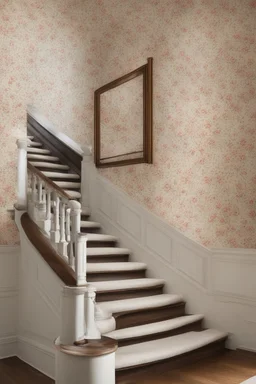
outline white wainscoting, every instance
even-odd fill
[[[22,360],[52,378],[55,376],[55,356],[54,341],[60,334],[60,317],[61,293],[64,284],[51,269],[27,238],[21,226],[19,217],[22,213],[16,212],[16,222],[19,228],[21,244],[21,250],[19,274],[20,278],[19,293],[19,318],[17,342],[17,356]]]
[[[3,358],[16,355],[17,347],[17,325],[18,303],[18,267],[20,248],[17,246],[5,246],[1,245],[0,248],[0,358]]]
[[[131,259],[148,263],[148,276],[160,277],[166,279],[166,292],[182,293],[187,303],[187,313],[204,313],[207,326],[230,332],[229,348],[245,348],[249,350],[256,350],[256,250],[238,249],[208,249],[189,239],[162,220],[137,203],[98,173],[93,164],[89,164],[87,159],[83,180],[87,187],[87,193],[83,200],[88,202],[92,213],[92,218],[102,224],[105,233],[116,235],[120,240],[120,245],[132,249]]]

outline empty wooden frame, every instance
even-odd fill
[[[147,64],[103,86],[95,91],[95,150],[95,163],[97,167],[110,167],[141,163],[152,163],[152,121],[153,109],[152,102],[153,88],[152,84],[153,62],[153,58],[148,58]]]

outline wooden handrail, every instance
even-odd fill
[[[30,219],[28,213],[24,213],[21,218],[21,224],[27,237],[53,271],[55,272],[65,285],[70,286],[75,286],[77,285],[75,273],[73,270],[58,253],[52,246],[50,240],[48,240],[34,221]]]
[[[46,176],[39,170],[36,168],[28,161],[27,163],[27,167],[32,173],[37,175],[38,176],[51,188],[57,192],[58,192],[58,194],[65,198],[69,200],[72,200],[72,198],[68,193],[64,192],[62,188],[60,187]]]

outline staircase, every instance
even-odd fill
[[[165,281],[160,278],[147,278],[147,264],[129,261],[130,249],[118,247],[118,239],[114,236],[102,233],[100,223],[91,221],[87,212],[82,212],[81,225],[81,232],[87,233],[87,279],[97,290],[97,302],[102,311],[109,314],[108,319],[98,321],[98,327],[103,335],[117,340],[119,345],[116,355],[116,367],[117,377],[122,377],[144,369],[162,369],[175,367],[224,351],[227,334],[213,329],[204,329],[204,316],[200,314],[187,314],[185,310],[186,303],[181,295],[173,293],[169,294],[164,292]],[[74,199],[80,200],[81,196],[80,190],[81,182],[80,175],[72,170],[39,141],[30,135],[31,144],[27,151],[28,163],[41,172],[46,178],[51,180],[55,185]]]

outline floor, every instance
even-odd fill
[[[248,378],[256,375],[256,355],[240,352],[226,351],[223,355],[216,358],[206,360],[186,367],[181,370],[175,370],[170,372],[145,374],[136,375],[136,377],[121,381],[117,384],[239,384]],[[15,357],[6,359],[0,361],[0,384],[53,384],[53,381]]]

